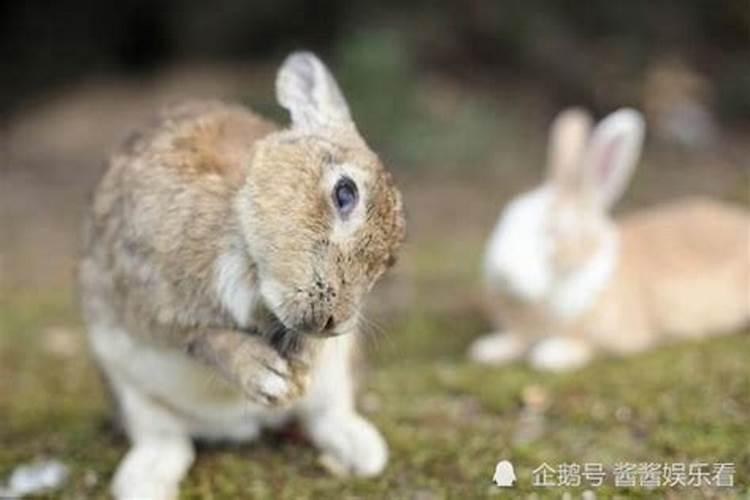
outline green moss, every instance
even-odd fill
[[[736,490],[715,490],[719,498],[742,498],[750,495],[750,442],[747,423],[750,419],[750,338],[746,334],[664,348],[633,359],[600,360],[580,372],[559,376],[539,374],[519,365],[502,368],[482,368],[465,363],[463,353],[467,341],[486,326],[473,311],[447,315],[425,310],[395,320],[388,340],[374,353],[372,369],[362,391],[368,415],[385,434],[392,450],[387,473],[373,480],[341,480],[330,477],[319,465],[313,448],[288,435],[271,435],[249,446],[203,449],[182,490],[184,499],[262,498],[477,498],[500,493],[490,483],[495,463],[504,457],[513,461],[520,481],[514,495],[536,494],[538,498],[559,498],[564,490],[531,487],[531,471],[543,462],[554,465],[565,462],[657,462],[724,461],[737,463]],[[79,352],[62,356],[45,348],[49,327],[62,327],[81,335],[72,306],[64,301],[17,300],[0,303],[0,443],[0,476],[6,477],[15,465],[44,456],[58,457],[71,467],[71,478],[60,494],[61,498],[104,497],[110,476],[128,443],[110,425],[108,402],[81,338],[77,337]],[[547,396],[538,436],[518,441],[524,407],[524,391],[533,386]],[[616,495],[645,498],[670,494],[676,498],[701,498],[705,492],[696,489],[672,490],[615,489],[611,484],[595,489],[600,498]]]

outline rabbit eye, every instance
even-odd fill
[[[356,184],[351,178],[344,176],[337,181],[334,187],[332,195],[333,201],[341,217],[345,218],[353,211],[357,204],[358,200],[358,190]]]

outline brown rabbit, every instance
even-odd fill
[[[490,239],[485,256],[484,269],[491,304],[505,330],[477,339],[468,353],[476,361],[497,364],[528,355],[531,364],[538,369],[557,371],[576,368],[588,362],[596,351],[624,354],[640,351],[667,340],[734,332],[750,322],[750,216],[746,210],[709,199],[682,199],[612,221],[608,211],[624,191],[640,155],[645,125],[638,111],[623,109],[609,115],[591,132],[589,115],[577,109],[562,113],[552,126],[548,178],[542,186],[509,202]]]
[[[330,73],[312,53],[294,53],[283,63],[277,78],[277,99],[291,113],[291,128],[282,130],[242,107],[209,101],[175,106],[112,158],[107,172],[96,191],[86,224],[84,253],[80,266],[82,304],[94,353],[113,390],[132,446],[115,473],[112,491],[117,498],[173,498],[194,457],[192,438],[250,440],[263,429],[297,417],[314,444],[343,472],[366,476],[380,473],[387,460],[387,447],[377,430],[354,410],[350,355],[355,342],[364,296],[393,261],[405,231],[400,196],[387,172],[357,132],[342,94]]]

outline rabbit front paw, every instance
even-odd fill
[[[178,488],[180,483],[194,459],[194,451],[189,440],[180,438],[175,439],[155,437],[138,441],[129,451],[117,470],[112,486],[112,496],[118,500],[172,500],[178,498]]]
[[[307,424],[307,430],[311,439],[321,451],[320,460],[323,466],[335,475],[343,476],[352,475],[363,477],[369,477],[377,475],[382,472],[386,464],[388,455],[387,445],[378,430],[368,421],[361,416],[353,412],[346,412],[317,417]]]
[[[309,367],[286,359],[280,356],[273,355],[264,357],[258,361],[257,365],[246,365],[257,369],[249,369],[241,377],[241,386],[245,395],[251,400],[269,406],[284,406],[299,398],[305,393],[310,381],[310,374]]]
[[[496,332],[481,337],[473,342],[469,348],[468,355],[471,360],[479,363],[499,365],[513,361],[523,356],[527,349],[527,342],[520,336],[514,333]]]
[[[290,356],[284,356],[265,339],[257,335],[229,330],[201,331],[189,338],[186,347],[189,355],[216,368],[228,380],[236,384],[250,401],[267,406],[283,406],[300,397],[305,393],[310,381],[312,358],[306,350]]]
[[[580,368],[589,362],[593,355],[591,346],[581,340],[562,337],[554,337],[543,340],[532,349],[530,356],[530,363],[535,369],[543,371],[558,372],[571,371]]]

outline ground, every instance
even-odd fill
[[[318,462],[316,453],[293,428],[265,438],[258,443],[242,447],[203,448],[181,492],[184,498],[390,498],[421,499],[496,497],[560,498],[566,491],[577,497],[588,488],[601,497],[750,498],[750,331],[710,340],[663,347],[628,359],[601,359],[577,373],[553,376],[536,373],[519,364],[498,368],[478,367],[465,360],[467,343],[491,328],[483,311],[478,265],[484,239],[502,205],[516,190],[531,186],[541,176],[542,124],[532,123],[499,125],[505,136],[474,165],[464,170],[451,164],[395,170],[409,210],[409,238],[399,264],[374,293],[364,337],[367,367],[361,366],[360,408],[383,431],[392,451],[388,468],[380,478],[366,480],[332,478]],[[98,82],[49,99],[4,128],[0,175],[0,220],[3,237],[0,258],[0,484],[18,464],[46,457],[58,458],[71,468],[71,478],[54,498],[104,497],[113,471],[128,445],[113,425],[112,408],[86,348],[72,284],[78,220],[108,148],[157,101],[174,95],[177,82],[191,82],[186,91],[234,95],[239,84],[215,70],[207,77],[177,73],[143,87]],[[747,204],[747,172],[732,161],[748,152],[731,146],[728,158],[651,149],[623,208],[629,210],[683,194],[704,193]],[[611,472],[617,462],[648,463],[734,462],[736,488],[713,489],[692,487],[652,490],[614,487]],[[548,489],[532,486],[531,472],[539,465],[601,463],[610,474],[601,488],[567,487]],[[505,458],[514,464],[519,484],[510,493],[492,485],[495,464]],[[461,163],[461,158],[440,153],[448,163]],[[509,167],[492,170],[495,163],[512,163]]]
[[[373,480],[341,480],[332,477],[317,463],[317,453],[292,430],[244,447],[203,448],[183,490],[183,498],[407,498],[430,499],[502,495],[491,482],[495,464],[502,459],[512,460],[520,483],[513,494],[534,493],[542,498],[559,498],[563,491],[579,492],[586,488],[534,488],[531,483],[531,471],[542,464],[599,462],[611,466],[618,462],[735,462],[738,488],[711,491],[692,488],[657,490],[669,498],[739,498],[750,494],[750,442],[746,425],[750,416],[750,337],[743,335],[661,349],[635,359],[601,360],[575,374],[556,376],[537,374],[522,366],[489,369],[468,364],[462,354],[466,344],[484,324],[472,316],[453,315],[435,318],[423,324],[409,320],[383,334],[379,345],[368,349],[373,355],[361,390],[360,407],[383,431],[391,447],[391,459],[384,476]],[[103,497],[108,480],[128,444],[113,428],[109,403],[79,335],[79,325],[67,299],[33,297],[7,301],[0,306],[0,412],[5,420],[0,430],[0,477],[6,477],[15,465],[40,457],[57,457],[71,467],[71,480],[59,494],[61,498]],[[615,488],[610,475],[608,486],[594,489],[597,495],[653,498],[657,491]]]

